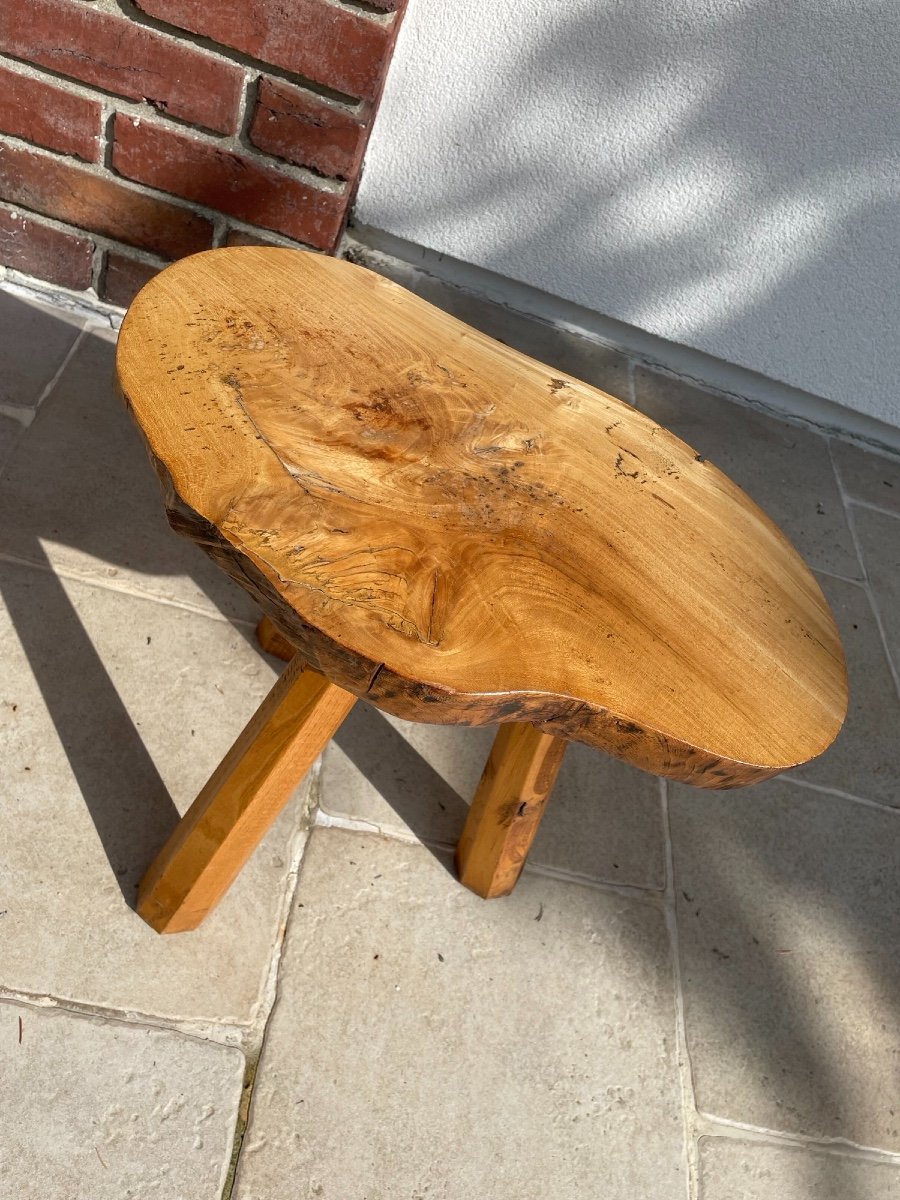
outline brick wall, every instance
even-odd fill
[[[92,290],[111,303],[125,306],[138,288],[170,260],[213,246],[240,243],[297,244],[333,253],[342,233],[405,0],[88,0],[0,0],[0,265],[72,290]]]

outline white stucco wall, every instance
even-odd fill
[[[650,331],[900,425],[900,6],[890,0],[455,0],[411,0],[368,155],[357,207],[358,220]]]

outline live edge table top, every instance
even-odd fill
[[[815,757],[836,737],[847,707],[846,671],[835,623],[815,579],[775,524],[715,466],[631,406],[496,342],[363,267],[301,251],[246,247],[205,252],[170,266],[142,290],[128,312],[118,344],[118,378],[165,486],[169,519],[254,595],[314,666],[335,682],[401,718],[470,724],[528,720],[556,734],[588,743],[657,774],[715,788],[748,784]]]

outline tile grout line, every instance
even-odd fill
[[[867,584],[867,580],[863,576],[855,579],[840,575],[819,566],[814,566],[808,565],[815,575],[824,575],[831,579],[865,589]]]
[[[665,903],[665,894],[663,890],[602,880],[547,865],[526,861],[524,871],[527,875],[550,879],[658,906]],[[409,832],[379,825],[361,818],[352,818],[326,812],[320,808],[316,815],[315,826],[319,828],[330,828],[348,832],[379,837],[406,845],[452,854],[455,849],[455,843],[436,838],[422,839]]]
[[[828,439],[828,451],[833,471],[838,483],[839,494],[844,505],[846,518],[857,557],[864,576],[864,584],[870,608],[873,614],[880,638],[883,652],[894,683],[896,693],[900,697],[900,671],[895,663],[889,645],[878,601],[871,583],[862,551],[853,511],[853,503],[847,494],[832,452],[831,440]]]
[[[39,394],[33,406],[22,407],[22,416],[15,412],[16,406],[0,405],[0,415],[4,415],[18,421],[23,427],[20,440],[32,425],[43,402],[56,386],[86,334],[86,325],[82,323],[69,349],[64,356],[59,366]],[[13,462],[15,454],[10,454],[8,459],[0,466],[0,478]]]
[[[855,795],[827,785],[816,783],[798,776],[785,773],[780,778],[787,783],[792,784],[856,804],[900,817],[900,807],[891,806],[881,801],[877,801]]]
[[[29,428],[33,422],[35,415],[35,410],[29,407],[0,403],[0,415],[16,422],[22,426],[23,430]]]
[[[900,514],[895,510],[884,508],[871,502],[862,500],[846,493],[846,503],[854,507],[858,507],[884,515],[900,522]]]
[[[235,1179],[243,1136],[247,1126],[252,1093],[267,1028],[277,1001],[278,978],[289,919],[299,882],[302,864],[313,826],[312,817],[317,805],[321,764],[319,760],[300,786],[310,783],[301,811],[299,828],[295,832],[290,845],[290,865],[286,875],[277,932],[257,1007],[249,1023],[222,1022],[160,1017],[153,1014],[86,1004],[70,999],[0,988],[0,1003],[10,1003],[38,1011],[59,1013],[84,1020],[125,1025],[137,1029],[150,1029],[187,1038],[194,1041],[240,1051],[244,1065],[243,1080],[227,1173],[220,1200],[229,1200]]]
[[[220,1200],[230,1200],[235,1186],[245,1134],[249,1125],[254,1089],[263,1051],[267,1031],[278,1002],[280,972],[288,926],[299,886],[303,863],[313,830],[321,792],[321,759],[320,755],[300,786],[308,788],[302,808],[301,827],[296,831],[291,847],[291,860],[283,896],[276,941],[271,956],[249,1042],[244,1048],[245,1062],[244,1084],[233,1134],[229,1162]]]
[[[593,878],[548,865],[526,862],[524,869],[525,873],[538,877],[547,878],[642,902],[648,902],[657,907],[665,905],[666,898],[663,890],[618,883]]]
[[[297,789],[305,791],[301,808],[299,826],[295,831],[289,847],[289,863],[278,921],[278,930],[258,1004],[258,1011],[250,1022],[256,1042],[248,1046],[248,1053],[256,1053],[257,1058],[262,1046],[266,1030],[277,996],[277,984],[287,927],[295,896],[309,839],[315,826],[315,812],[317,808],[321,773],[321,756],[313,765]]]
[[[862,579],[864,586],[868,583],[868,573],[865,562],[851,518],[851,500],[844,486],[842,477],[834,455],[831,438],[826,438],[826,449],[829,461],[843,508],[845,517],[851,536],[858,565],[862,573]]]
[[[174,608],[183,612],[247,629],[254,630],[258,621],[251,618],[231,617],[218,610],[213,611],[180,601],[142,591],[96,576],[50,562],[40,563],[0,550],[0,562],[55,575],[56,577],[135,599]]]
[[[35,413],[39,410],[43,403],[56,387],[62,376],[87,336],[87,328],[82,325],[69,350],[57,370],[42,390],[35,404]]]
[[[877,597],[870,582],[867,578],[865,589],[867,598],[878,632],[883,653],[898,696],[900,696],[900,672],[895,664],[888,640]],[[851,515],[849,519],[852,535],[856,538],[855,524]]]
[[[376,823],[360,818],[352,818],[326,812],[320,805],[315,812],[314,825],[319,828],[334,828],[357,833],[378,836],[409,845],[426,845],[420,839],[410,832],[399,830],[390,830]],[[434,845],[442,849],[447,845],[436,841]]]
[[[81,1018],[103,1021],[171,1033],[209,1044],[238,1049],[245,1053],[244,1042],[251,1025],[230,1021],[206,1021],[188,1018],[166,1017],[131,1009],[121,1009],[88,1004],[74,999],[41,993],[32,993],[10,988],[0,988],[0,1003],[18,1004],[38,1011],[66,1013]]]
[[[791,1133],[745,1123],[732,1119],[698,1111],[697,1118],[700,1133],[704,1136],[713,1136],[735,1140],[745,1139],[767,1145],[810,1150],[817,1150],[844,1158],[900,1167],[900,1152],[867,1146],[840,1138],[817,1137],[800,1133]]]
[[[696,1200],[699,1194],[699,1169],[696,1131],[697,1111],[692,1068],[688,1049],[683,984],[681,973],[675,894],[674,855],[670,824],[668,786],[665,779],[660,778],[660,800],[666,861],[666,904],[664,909],[669,946],[675,1003],[676,1050],[682,1101],[683,1161],[685,1165],[687,1200]]]

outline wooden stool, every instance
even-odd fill
[[[256,598],[269,619],[260,630],[264,646],[293,660],[148,870],[139,893],[139,913],[161,933],[195,928],[220,899],[303,776],[360,696],[406,720],[501,726],[457,849],[461,881],[485,898],[508,894],[520,873],[569,738],[582,741],[656,774],[705,787],[728,788],[756,782],[821,754],[837,735],[847,708],[846,672],[838,633],[816,580],[776,526],[731,481],[687,445],[627,404],[497,343],[372,272],[343,261],[291,250],[234,247],[200,254],[170,266],[143,289],[127,313],[118,344],[118,378],[164,485],[169,519]]]

